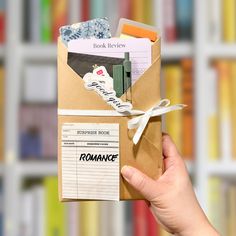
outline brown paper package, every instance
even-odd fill
[[[58,167],[59,197],[60,201],[68,201],[87,200],[85,199],[66,199],[62,197],[62,182],[61,149],[61,130],[63,123],[71,122],[72,123],[119,123],[120,129],[120,167],[127,165],[134,166],[153,179],[157,179],[162,173],[163,168],[162,153],[161,117],[155,117],[151,118],[138,144],[134,145],[132,140],[135,130],[128,130],[127,123],[130,117],[104,117],[66,116],[58,115]],[[96,92],[85,89],[83,79],[70,68],[67,64],[67,49],[59,38],[58,43],[58,109],[99,110],[112,110],[113,108],[104,101]],[[160,38],[152,46],[152,64],[136,82],[132,87],[132,99],[133,109],[146,111],[156,104],[160,99]],[[136,191],[120,176],[120,200],[130,200],[145,199]],[[125,98],[121,97],[122,101]]]

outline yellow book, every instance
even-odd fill
[[[232,149],[232,155],[234,160],[236,160],[236,126],[236,61],[233,61],[231,64],[231,87],[232,101],[231,105],[232,115]]]
[[[3,67],[0,67],[0,160],[3,160],[4,158],[4,93],[4,71]]]
[[[46,212],[45,219],[45,235],[48,236],[56,235],[59,236],[65,236],[66,234],[66,226],[65,222],[66,222],[65,216],[66,212],[65,207],[63,203],[59,202],[58,195],[58,184],[57,177],[48,177],[44,179],[45,195],[45,214]]]
[[[144,23],[146,24],[153,25],[154,20],[153,17],[154,19],[155,10],[157,9],[154,9],[153,2],[152,0],[145,0],[144,9]]]
[[[208,71],[208,97],[207,102],[208,106],[207,107],[207,118],[208,124],[207,122],[208,130],[208,141],[207,145],[208,151],[208,155],[210,160],[218,160],[220,155],[219,154],[219,128],[218,107],[218,92],[217,94],[218,88],[218,77],[217,72],[214,68],[210,68]]]
[[[144,0],[132,0],[131,11],[132,20],[133,20],[144,23],[145,21],[145,16],[144,11],[145,13],[145,7],[146,1]]]
[[[225,219],[226,217],[224,203],[225,199],[224,195],[223,184],[220,178],[216,177],[211,177],[208,181],[208,215],[209,219],[212,224],[222,235],[227,235],[225,234],[226,230]]]
[[[89,236],[95,236],[99,235],[99,229],[100,231],[99,224],[100,224],[99,217],[99,202],[95,201],[87,201],[85,202],[81,202],[80,205],[79,209],[80,213],[79,215],[80,223],[80,228],[79,226],[80,234],[78,235]]]
[[[228,222],[227,227],[228,225],[228,230],[227,235],[230,236],[235,236],[236,234],[236,201],[236,186],[234,185],[230,185],[232,186],[229,186],[227,197],[228,197],[227,202],[229,206],[228,207]]]
[[[236,41],[236,1],[234,0],[224,0],[222,1],[223,5],[223,39],[226,43],[227,42],[231,43]]]
[[[182,103],[182,71],[180,65],[170,64],[172,65],[167,65],[163,67],[163,76],[165,87],[165,98],[170,99],[172,105],[173,104]],[[182,111],[177,111],[170,113],[166,114],[165,119],[165,124],[166,132],[169,133],[173,140],[177,146],[179,151],[182,153],[182,141],[183,115]]]

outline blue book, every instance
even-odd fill
[[[102,17],[106,17],[106,13],[105,11],[106,7],[105,0],[90,0],[90,19],[92,19]]]
[[[176,0],[176,22],[177,36],[178,40],[190,40],[192,39],[193,23],[193,0]]]

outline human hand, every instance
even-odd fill
[[[122,168],[121,172],[126,181],[142,194],[150,204],[151,211],[156,219],[162,226],[165,229],[169,232],[181,236],[200,236],[204,235],[219,236],[215,229],[211,225],[200,206],[196,198],[185,164],[177,150],[175,145],[167,134],[162,135],[163,154],[165,173],[157,180],[153,180],[133,167],[125,166]]]

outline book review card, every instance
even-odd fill
[[[62,197],[70,199],[86,199],[109,200],[119,200],[119,175],[120,177],[119,168],[119,124],[89,123],[65,123],[62,127]]]

